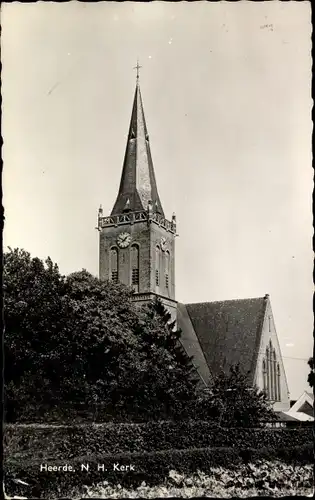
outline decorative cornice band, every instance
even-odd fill
[[[116,215],[112,215],[107,217],[98,217],[98,229],[100,230],[106,227],[122,225],[129,224],[133,224],[137,222],[141,222],[145,221],[152,222],[156,224],[170,232],[176,234],[176,226],[175,222],[171,222],[166,219],[157,213],[150,213],[150,214],[146,211],[141,211],[137,212],[133,212]]]

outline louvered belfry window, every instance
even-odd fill
[[[165,283],[166,289],[169,289],[169,277],[167,273],[165,276]]]
[[[170,254],[168,250],[165,253],[165,285],[166,289],[169,289],[169,285],[170,267]]]
[[[280,366],[278,361],[277,363],[277,357],[275,349],[272,344],[271,339],[266,349],[266,354],[263,360],[262,368],[263,374],[263,381],[264,389],[270,401],[281,401],[281,393],[280,386],[281,388],[280,371]]]
[[[139,290],[139,247],[136,243],[131,246],[131,283],[135,291],[138,292]]]
[[[118,249],[116,248],[112,248],[110,251],[110,278],[112,282],[117,283],[118,283]]]
[[[161,256],[161,251],[159,246],[157,244],[156,249],[156,262],[155,277],[155,281],[156,287],[159,287],[160,283],[160,274]]]
[[[132,285],[139,285],[139,269],[137,268],[133,268],[132,271]]]

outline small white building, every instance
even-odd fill
[[[314,422],[314,395],[310,392],[304,391],[300,397],[289,410],[284,413],[300,422]]]

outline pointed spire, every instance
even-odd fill
[[[113,209],[111,215],[121,214],[126,208],[126,204],[129,199],[128,210],[133,211],[138,211],[147,210],[149,200],[151,200],[154,212],[158,206],[158,211],[163,217],[164,214],[158,193],[151,154],[148,133],[145,120],[139,82],[139,63],[136,65],[137,72],[136,87],[129,130],[120,185],[118,195]]]

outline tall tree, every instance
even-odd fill
[[[307,380],[309,385],[313,388],[315,384],[315,374],[314,359],[312,356],[308,361],[308,365],[310,369],[310,371],[308,375],[308,379]]]
[[[133,394],[132,398],[133,404],[137,406],[139,413],[149,411],[152,418],[165,418],[170,415],[174,418],[186,419],[190,416],[192,404],[197,400],[199,377],[192,362],[192,358],[187,355],[180,342],[181,332],[171,320],[171,316],[159,299],[158,299],[142,309],[142,319],[137,334],[141,341],[141,352],[144,360],[143,369],[139,373],[141,380],[134,379],[130,382],[134,387],[128,386],[129,395]],[[123,398],[129,399],[128,392]],[[137,387],[142,387],[142,391],[137,390]]]
[[[264,392],[248,383],[248,375],[242,372],[238,364],[231,367],[229,373],[222,372],[214,378],[211,388],[206,391],[199,403],[199,411],[204,417],[214,421],[223,427],[256,427],[277,419],[271,405]]]
[[[6,395],[10,402],[9,414],[14,413],[17,408],[25,406],[26,402],[41,400],[43,403],[51,398],[59,389],[53,387],[52,383],[48,383],[47,374],[43,370],[44,360],[49,359],[51,340],[63,327],[64,311],[64,279],[60,274],[57,266],[48,258],[44,264],[39,258],[31,258],[29,253],[23,250],[10,250],[4,256],[3,278],[4,300],[4,322],[5,328],[4,343],[5,365],[4,375],[6,386]]]

